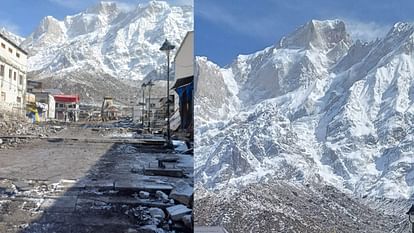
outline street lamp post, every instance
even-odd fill
[[[169,93],[170,89],[169,85],[170,65],[170,51],[174,49],[176,47],[173,45],[166,39],[162,45],[160,49],[160,51],[164,51],[166,53],[167,57],[167,109],[166,113],[167,117],[167,141],[170,146],[171,144],[170,125],[170,97]]]
[[[412,232],[414,233],[414,203],[406,214],[408,214],[410,223],[411,223],[412,228]]]
[[[150,133],[151,125],[151,87],[155,85],[154,84],[151,79],[147,84],[145,85],[149,87],[149,94],[148,109],[148,130]]]
[[[142,88],[142,92],[143,96],[142,94],[143,99],[141,100],[143,100],[142,105],[142,114],[141,118],[142,122],[142,126],[144,127],[144,122],[145,106],[145,91],[146,83],[142,83],[141,88]]]

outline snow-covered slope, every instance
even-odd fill
[[[51,86],[59,80],[66,89],[80,82],[90,86],[95,86],[98,90],[102,83],[88,80],[85,76],[96,73],[94,80],[104,77],[108,77],[119,85],[128,84],[145,79],[149,75],[159,74],[157,78],[166,76],[160,73],[165,72],[166,57],[159,49],[166,38],[178,47],[188,31],[193,30],[193,11],[192,6],[173,6],[163,1],[156,1],[152,0],[147,4],[139,4],[135,9],[128,11],[123,10],[114,2],[101,2],[76,15],[67,16],[62,21],[50,16],[45,17],[34,32],[21,43],[22,47],[29,51],[28,68],[32,77],[36,79],[43,79]],[[92,91],[83,94],[84,99],[97,94]]]
[[[208,71],[199,71],[199,80],[197,99],[196,114],[203,124],[196,132],[196,175],[198,184],[210,190],[237,189],[250,183],[265,182],[270,179],[278,179],[301,183],[316,182],[334,186],[343,192],[357,196],[377,196],[389,198],[410,198],[414,193],[414,49],[414,25],[406,23],[397,23],[384,38],[373,42],[352,41],[346,31],[345,24],[338,20],[319,21],[312,20],[274,45],[254,54],[238,56],[232,64],[225,68],[220,68],[205,59],[198,59],[199,67]],[[237,110],[226,117],[222,114],[204,114],[215,109],[219,106]],[[218,84],[220,88],[203,89],[202,80]],[[218,96],[221,105],[217,105],[217,101],[208,101],[206,96]]]

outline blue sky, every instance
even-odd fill
[[[222,66],[230,63],[239,54],[248,54],[265,48],[278,42],[281,37],[290,33],[300,26],[312,19],[340,19],[346,22],[348,31],[354,39],[371,40],[385,35],[395,22],[402,21],[410,22],[414,21],[414,0],[401,0],[397,1],[389,0],[262,0],[258,1],[246,0],[195,0],[195,41],[196,55],[205,56]]]
[[[21,36],[27,36],[35,30],[43,17],[50,15],[60,20],[61,20],[66,16],[76,14],[97,3],[100,0],[1,0],[0,17],[0,27],[4,27],[13,32]],[[119,3],[121,7],[128,9],[135,6],[139,3],[145,3],[149,0],[111,0],[109,1]],[[166,1],[172,4],[192,4],[194,0],[168,0]]]

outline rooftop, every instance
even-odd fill
[[[18,49],[23,53],[26,55],[28,55],[28,53],[19,46],[12,41],[1,33],[0,34],[0,38],[4,39],[4,40],[12,45]]]

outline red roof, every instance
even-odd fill
[[[80,98],[79,95],[53,95],[54,98],[56,102],[63,102],[67,103],[80,102]]]

